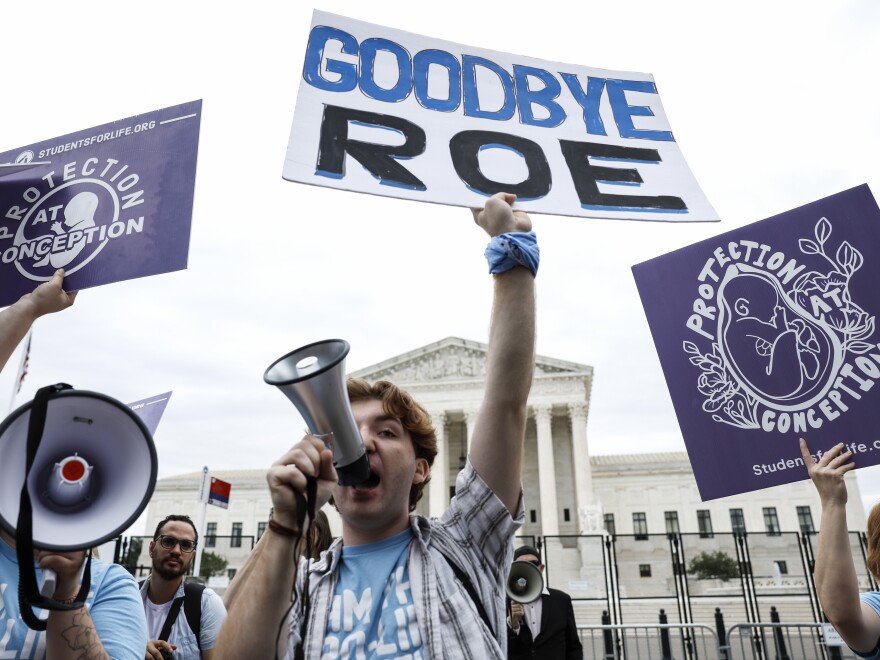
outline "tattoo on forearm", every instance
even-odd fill
[[[85,612],[81,611],[74,614],[72,625],[62,631],[61,635],[71,650],[81,652],[77,657],[86,660],[110,660],[109,656],[105,650],[97,634],[90,616]]]

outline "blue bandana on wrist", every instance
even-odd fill
[[[540,253],[534,231],[529,232],[511,232],[492,237],[485,251],[485,255],[489,265],[489,273],[494,274],[499,274],[518,266],[526,267],[536,276],[540,258]]]

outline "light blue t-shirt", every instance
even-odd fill
[[[860,600],[870,606],[880,617],[880,593],[876,592],[865,592],[860,594]],[[873,651],[863,654],[853,650],[856,655],[861,658],[865,658],[871,660],[876,660],[880,659],[880,640],[878,640],[878,644]]]
[[[143,606],[134,578],[121,566],[93,559],[91,565],[91,587],[86,603],[99,638],[110,657],[116,660],[143,660],[145,652],[147,639]],[[18,564],[15,552],[6,542],[0,539],[0,659],[15,658],[26,660],[43,660],[46,654],[46,633],[31,630],[20,617],[18,598]],[[41,619],[47,619],[49,612],[44,610],[35,610]],[[42,582],[42,572],[37,568],[37,584]]]
[[[391,658],[417,660],[423,659],[422,644],[409,580],[408,557],[410,543],[414,539],[410,528],[398,534],[376,543],[356,546],[343,546],[338,577],[325,632],[322,658],[326,660],[335,659]]]

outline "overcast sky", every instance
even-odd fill
[[[876,154],[880,145],[880,4],[873,0],[711,3],[678,1],[581,2],[546,14],[539,3],[449,0],[437,5],[398,1],[327,0],[319,5],[254,1],[227,12],[217,4],[156,2],[15,2],[0,9],[4,31],[0,151],[179,103],[204,99],[189,268],[184,271],[86,290],[70,311],[37,322],[29,376],[16,404],[27,402],[39,386],[61,381],[130,401],[174,390],[156,437],[160,477],[210,467],[214,469],[265,468],[302,434],[302,422],[285,397],[261,380],[271,361],[300,345],[328,337],[345,337],[353,346],[346,366],[352,371],[449,336],[486,342],[491,286],[482,253],[486,240],[465,209],[395,200],[285,182],[280,178],[313,8],[460,43],[566,63],[653,74],[676,140],[722,223],[670,224],[533,216],[543,255],[539,277],[539,355],[593,365],[595,377],[587,432],[592,454],[685,450],[630,269],[635,263],[866,182],[880,192]],[[871,467],[858,475],[866,503],[880,499],[880,472]],[[9,400],[17,356],[0,376],[0,408]]]

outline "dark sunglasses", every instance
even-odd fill
[[[196,543],[190,540],[184,539],[178,539],[172,536],[160,535],[158,541],[162,548],[170,550],[174,548],[178,544],[182,553],[192,553],[195,549]]]

